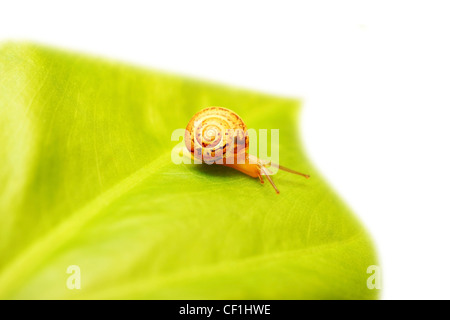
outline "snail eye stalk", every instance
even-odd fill
[[[278,165],[278,168],[281,170],[291,173],[305,177],[307,179],[311,178],[310,177],[310,175],[298,172],[293,170],[280,165]]]
[[[274,188],[276,193],[279,194],[280,192],[274,183],[269,174],[267,171],[267,170],[263,165],[261,168],[262,173],[266,176],[266,177],[271,184],[273,188]]]

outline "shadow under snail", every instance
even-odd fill
[[[264,181],[263,176],[266,176],[278,195],[279,191],[270,176],[271,172],[270,167],[275,166],[282,170],[308,178],[311,176],[298,172],[269,161],[262,160],[253,155],[249,155],[249,138],[246,125],[240,117],[234,112],[226,108],[218,107],[209,107],[200,111],[193,116],[187,125],[184,139],[186,147],[190,152],[192,159],[198,163],[218,164],[233,168],[253,178],[258,178],[263,185]]]

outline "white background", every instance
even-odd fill
[[[380,255],[383,269],[383,299],[450,299],[449,256],[450,226],[450,150],[450,3],[434,1],[275,1],[268,3],[261,1],[129,1],[13,1],[0,3],[0,40],[23,39],[94,54],[146,66],[278,94],[299,97],[304,101],[300,133],[312,160],[328,180],[357,213],[374,238]]]

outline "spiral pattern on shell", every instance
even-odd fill
[[[206,163],[222,163],[222,159],[233,156],[234,160],[239,155],[248,153],[248,140],[247,127],[241,118],[234,112],[228,109],[220,107],[210,107],[200,111],[193,116],[186,127],[185,140],[186,147],[193,155],[197,159],[201,160]]]

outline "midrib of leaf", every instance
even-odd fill
[[[98,299],[99,296],[103,299],[120,299],[124,297],[131,297],[157,290],[171,284],[203,277],[220,273],[228,272],[231,270],[245,270],[246,268],[257,267],[266,262],[298,257],[301,253],[302,257],[326,250],[331,250],[339,246],[346,246],[358,241],[366,241],[366,235],[362,230],[345,239],[304,248],[296,248],[279,252],[272,252],[229,260],[224,261],[216,264],[209,264],[195,267],[195,269],[187,270],[181,269],[181,271],[164,274],[154,278],[144,280],[140,279],[137,281],[118,286],[112,291],[110,287],[101,291],[93,292],[83,298],[88,299]],[[113,292],[120,292],[120,296],[115,295]]]
[[[143,167],[130,174],[108,190],[103,192],[89,202],[71,215],[68,219],[62,222],[41,238],[28,247],[4,268],[0,275],[0,297],[6,297],[16,287],[20,286],[30,275],[37,268],[56,250],[78,233],[84,226],[115,200],[141,183],[166,165],[170,163],[170,150],[165,152]]]
[[[103,192],[76,211],[65,220],[35,242],[26,248],[4,267],[0,274],[0,297],[7,297],[13,292],[16,287],[20,287],[39,266],[53,253],[73,237],[90,221],[94,218],[106,207],[119,197],[132,189],[155,173],[161,168],[170,163],[171,150],[167,150],[148,164],[127,176],[108,190]],[[252,114],[249,119],[253,119]]]

